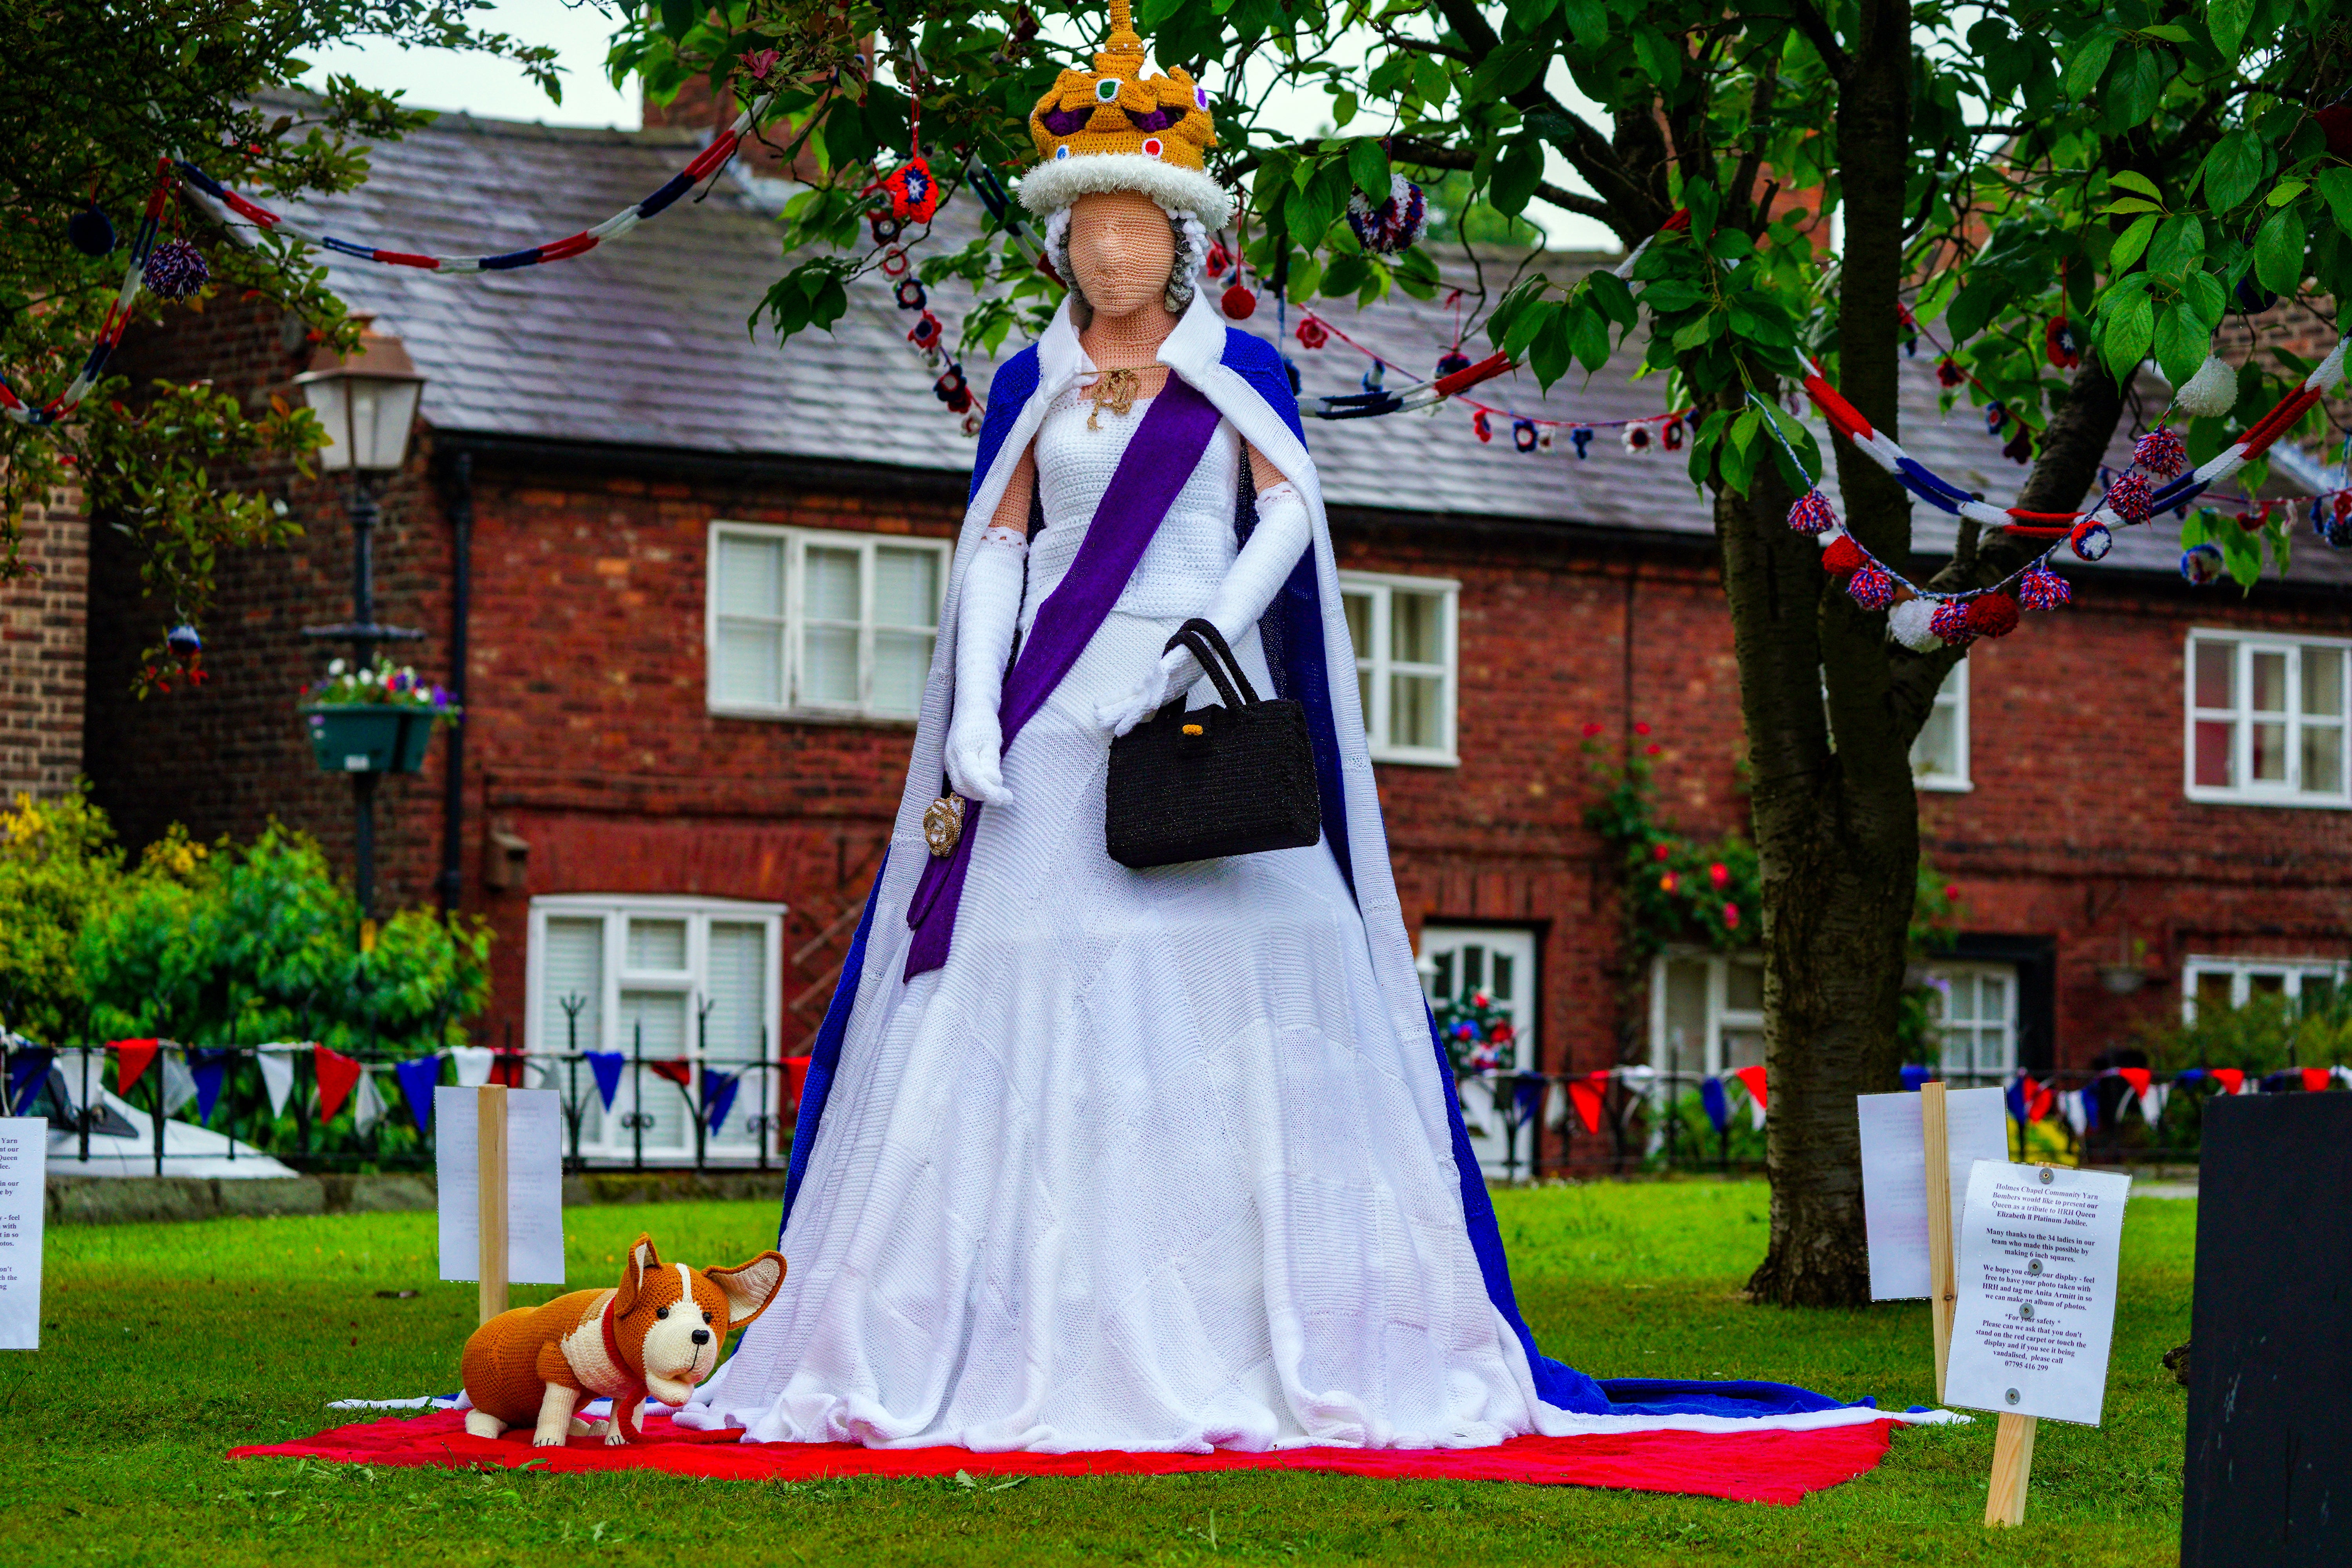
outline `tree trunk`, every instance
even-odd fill
[[[1771,1219],[1768,1253],[1748,1285],[1754,1299],[1791,1306],[1854,1306],[1869,1300],[1854,1096],[1897,1086],[1895,1029],[1916,887],[1917,814],[1907,752],[1917,725],[1896,710],[1884,615],[1864,612],[1830,586],[1814,543],[1784,526],[1788,499],[1775,481],[1717,502],[1753,769],[1753,815],[1761,869]],[[1844,247],[1839,307],[1840,379],[1845,395],[1879,428],[1895,431],[1903,194],[1908,167],[1908,11],[1895,0],[1864,0],[1839,98],[1837,130],[1844,196]],[[1847,527],[1873,554],[1902,562],[1909,553],[1908,496],[1877,466],[1841,439],[1835,448]]]

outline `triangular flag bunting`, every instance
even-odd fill
[[[527,1071],[529,1067],[526,1052],[502,1049],[496,1052],[488,1081],[513,1089],[524,1089],[528,1084]]]
[[[256,1063],[265,1086],[273,1119],[283,1115],[294,1082],[294,1068],[290,1052],[281,1047],[265,1047],[257,1053]]]
[[[332,1120],[362,1077],[362,1069],[359,1061],[320,1045],[313,1054],[319,1097],[319,1116],[321,1122]]]
[[[1571,1104],[1588,1133],[1598,1133],[1602,1111],[1602,1089],[1609,1076],[1603,1071],[1568,1080],[1566,1085]]]
[[[462,1046],[450,1047],[447,1053],[455,1065],[457,1087],[477,1088],[488,1084],[496,1053],[490,1047]]]
[[[2305,1091],[2315,1093],[2325,1091],[2328,1087],[2333,1076],[2327,1068],[2315,1067],[2305,1067],[2300,1069]]]
[[[2221,1068],[2210,1069],[2210,1075],[2221,1086],[2221,1093],[2233,1095],[2242,1093],[2245,1074],[2242,1069]]]
[[[1768,1113],[1766,1068],[1761,1064],[1737,1068],[1730,1076],[1741,1082],[1750,1096],[1751,1122],[1754,1127],[1761,1128]]]
[[[1898,1069],[1904,1091],[1916,1092],[1922,1085],[1935,1078],[1935,1069],[1920,1064],[1904,1064]]]
[[[1718,1134],[1727,1128],[1729,1119],[1729,1110],[1723,1080],[1717,1077],[1708,1077],[1700,1085],[1700,1096],[1704,1111]]]
[[[167,1118],[176,1115],[180,1110],[197,1098],[198,1089],[186,1059],[184,1048],[172,1047],[164,1050],[162,1056],[163,1114]]]
[[[808,1056],[783,1058],[788,1087],[789,1105],[796,1109],[803,1096],[805,1081],[814,1058]]]
[[[2153,1128],[2160,1120],[2165,1107],[2168,1100],[2171,1086],[2156,1082],[2139,1095],[2139,1102],[2145,1121]]]
[[[2152,1074],[2149,1068],[2126,1067],[2115,1069],[2117,1075],[2126,1082],[2135,1097],[2146,1096],[2152,1081]]]
[[[56,1058],[57,1053],[51,1048],[36,1047],[7,1054],[6,1061],[6,1114],[20,1115],[37,1092]]]
[[[384,1117],[386,1108],[373,1072],[362,1068],[355,1080],[356,1088],[352,1098],[355,1131],[364,1134]]]
[[[717,1133],[722,1129],[737,1099],[740,1085],[741,1072],[726,1072],[705,1067],[703,1078],[704,1112],[710,1132]]]
[[[2089,1092],[2087,1089],[2078,1093],[2070,1091],[2060,1096],[2060,1107],[2063,1119],[2078,1138],[2085,1132],[2089,1124],[2086,1110],[2086,1103]]]
[[[2038,1088],[2030,1075],[2021,1073],[2005,1087],[2004,1098],[2010,1117],[2022,1125],[2028,1121],[2032,1103]]]
[[[200,1123],[207,1123],[225,1085],[227,1070],[234,1058],[234,1051],[219,1048],[193,1050],[189,1055]]]
[[[646,1061],[644,1066],[657,1077],[685,1088],[690,1087],[694,1067],[689,1059],[681,1058]]]
[[[151,1038],[110,1042],[110,1047],[117,1053],[117,1094],[127,1096],[132,1087],[142,1079],[157,1054],[160,1041]]]
[[[441,1075],[442,1059],[439,1055],[434,1054],[396,1064],[394,1071],[396,1081],[420,1135],[427,1131],[431,1117],[434,1089]]]
[[[612,1110],[623,1070],[626,1064],[626,1058],[620,1053],[590,1051],[583,1053],[590,1065],[604,1110],[608,1112]]]

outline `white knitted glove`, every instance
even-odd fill
[[[945,744],[944,765],[953,790],[969,799],[993,804],[1008,804],[1012,798],[1002,775],[1003,737],[999,716],[1003,679],[1024,596],[1026,541],[1016,530],[992,526],[985,531],[974,550],[962,584],[957,630],[955,700]]]
[[[1256,496],[1257,524],[1202,614],[1232,645],[1260,620],[1310,543],[1311,526],[1304,501],[1293,485],[1284,480]],[[1187,692],[1205,673],[1190,649],[1181,646],[1163,654],[1151,672],[1127,695],[1098,706],[1097,720],[1116,735],[1124,735],[1160,709]]]

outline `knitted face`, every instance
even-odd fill
[[[1110,191],[1082,195],[1071,207],[1067,254],[1080,290],[1097,313],[1116,318],[1164,300],[1174,259],[1174,239],[1167,215],[1150,196],[1135,191]]]

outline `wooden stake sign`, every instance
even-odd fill
[[[478,1320],[485,1323],[507,1310],[509,1298],[507,1141],[508,1125],[507,1086],[488,1085],[477,1089],[478,1114]]]
[[[503,1085],[443,1087],[436,1089],[434,1116],[440,1215],[440,1265],[444,1281],[478,1281],[479,1321],[486,1321],[508,1309],[509,1283],[565,1283],[562,1204],[562,1115],[559,1093],[551,1090],[511,1090]]]
[[[1946,1084],[1937,1081],[1923,1084],[1918,1091],[1927,1194],[1931,1326],[1935,1376],[1935,1395],[1939,1405],[1944,1399],[1957,1296],[1953,1251],[1953,1219]]]

